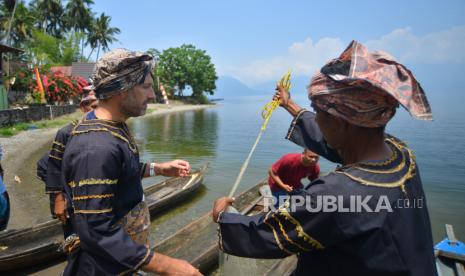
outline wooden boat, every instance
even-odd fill
[[[297,265],[297,256],[293,255],[277,261],[269,268],[269,270],[263,275],[268,276],[288,276],[292,274],[292,273],[295,269]]]
[[[64,256],[60,249],[63,239],[63,233],[59,220],[52,220],[33,227],[17,230],[12,230],[6,231],[0,235],[0,271],[12,270],[29,266],[58,258]],[[144,188],[145,200],[152,215],[165,210],[170,207],[177,206],[180,201],[193,194],[200,186],[207,168],[208,163],[199,170],[192,172],[190,176],[182,178],[170,178],[164,181],[150,185]]]
[[[211,212],[208,212],[198,219],[182,228],[172,235],[158,243],[153,247],[154,251],[173,257],[186,260],[198,268],[202,273],[206,273],[215,268],[218,264],[219,254],[218,241],[217,224],[212,221]],[[241,214],[254,214],[262,211],[264,198],[260,191],[260,187],[268,187],[267,181],[262,181],[236,197],[234,206]]]

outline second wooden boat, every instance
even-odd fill
[[[17,230],[10,230],[1,234],[0,239],[0,271],[4,271],[22,268],[58,258],[65,255],[59,250],[63,240],[63,234],[61,226],[58,220],[52,220],[33,227]],[[177,206],[179,202],[183,200],[194,193],[200,186],[207,168],[208,164],[199,170],[192,172],[189,177],[177,178],[170,178],[159,183],[152,184],[144,188],[145,200],[152,215],[165,210],[170,207]]]
[[[155,252],[159,252],[172,257],[186,260],[198,268],[202,273],[206,273],[218,266],[219,252],[218,243],[217,224],[213,222],[210,211],[198,219],[182,228],[172,235],[158,243],[153,248]],[[260,187],[268,187],[267,181],[262,181],[236,197],[234,206],[241,214],[254,214],[262,211],[264,198],[260,191]]]

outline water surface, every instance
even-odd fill
[[[205,187],[193,198],[178,207],[155,218],[152,225],[152,239],[159,240],[211,209],[212,203],[216,198],[228,194],[241,166],[258,134],[262,121],[259,112],[268,99],[267,97],[248,97],[237,99],[228,99],[215,108],[177,113],[154,117],[144,117],[130,120],[129,125],[139,146],[142,161],[162,162],[174,159],[186,159],[196,168],[210,161],[210,167],[205,177],[204,183]],[[389,125],[388,132],[407,142],[416,154],[427,198],[435,243],[444,237],[444,223],[453,224],[458,237],[465,241],[465,167],[464,163],[465,145],[463,138],[465,134],[464,110],[436,109],[434,122],[416,121],[401,111]],[[300,152],[301,149],[284,139],[292,118],[284,111],[280,109],[274,113],[258,147],[243,178],[239,191],[246,189],[266,177],[269,166],[282,155],[291,152]],[[48,146],[39,149],[26,163],[20,172],[23,182],[11,188],[11,193],[16,196],[14,208],[22,211],[14,211],[10,227],[21,227],[38,223],[49,219],[48,200],[43,191],[43,185],[35,176],[36,161],[48,150]],[[321,158],[322,172],[328,172],[334,169],[335,165]],[[161,180],[160,176],[143,180],[145,184]],[[303,106],[308,107],[308,101],[303,97],[296,99]]]

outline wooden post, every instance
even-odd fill
[[[165,104],[169,104],[168,98],[165,90],[163,86],[163,85],[160,84],[160,90],[162,94]]]

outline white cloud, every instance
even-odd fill
[[[325,63],[328,59],[336,57],[344,48],[344,43],[338,38],[324,38],[314,43],[310,37],[304,41],[294,43],[289,47],[286,55],[273,57],[265,60],[258,60],[239,68],[224,68],[224,74],[233,76],[247,84],[252,85],[271,80],[277,79],[289,69],[296,75],[310,75]]]
[[[222,68],[222,73],[226,75],[230,75],[251,86],[264,82],[277,79],[290,68],[294,75],[311,75],[329,60],[338,56],[345,48],[350,41],[344,42],[337,38],[328,38],[319,39],[316,43],[310,38],[302,42],[296,42],[288,47],[287,53],[267,59],[253,61],[245,66],[239,67]],[[423,36],[416,36],[410,28],[405,28],[397,29],[377,39],[370,40],[364,43],[370,50],[381,50],[391,54],[402,62],[435,63],[457,63],[465,61],[465,26],[457,26],[450,29],[438,32],[430,33]]]
[[[465,26],[457,26],[450,29],[437,32],[430,33],[423,36],[418,36],[414,34],[411,28],[405,28],[397,29],[388,34],[377,39],[366,42],[366,46],[371,50],[382,50],[392,54],[400,61],[405,62],[433,63],[457,63],[465,61]]]

